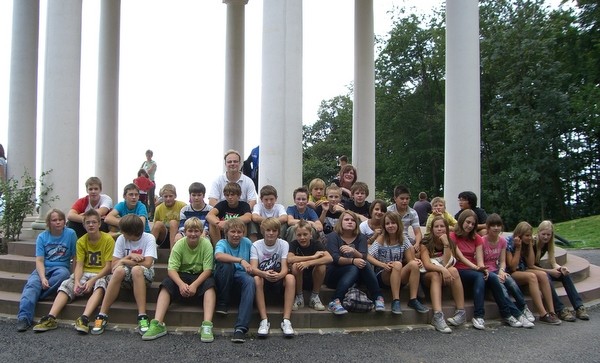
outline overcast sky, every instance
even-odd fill
[[[172,183],[178,187],[180,199],[187,199],[187,186],[194,181],[200,181],[208,186],[222,170],[224,87],[224,51],[226,5],[220,0],[126,0],[121,2],[120,127],[119,189],[131,181],[144,158],[144,151],[149,148],[154,150],[158,165],[157,184]],[[354,0],[304,0],[303,121],[308,124],[314,122],[321,101],[345,93],[353,78],[353,38]],[[96,113],[97,62],[99,1],[85,0],[83,22],[80,130],[80,184],[93,173],[94,132]],[[250,0],[246,6],[246,48],[245,157],[259,141],[261,77],[262,0]],[[12,1],[2,0],[0,4],[0,143],[7,147],[8,100],[12,17]],[[394,6],[407,5],[420,12],[429,13],[443,4],[444,0],[374,0],[375,34],[383,36],[391,29],[390,12]],[[180,148],[189,149],[193,147],[216,150],[214,158],[202,157],[192,163],[184,158]],[[47,0],[41,0],[41,32],[45,31],[45,9]],[[43,64],[45,35],[40,36],[40,64]],[[144,129],[139,125],[146,125],[151,137],[144,139]],[[41,113],[43,98],[41,92],[38,99]],[[43,73],[39,80],[42,89]],[[550,0],[555,5],[561,0]],[[38,141],[38,154],[42,148]]]

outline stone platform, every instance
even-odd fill
[[[402,288],[401,295],[403,315],[392,314],[390,306],[391,298],[389,290],[385,292],[386,311],[381,313],[352,313],[341,316],[336,316],[327,311],[319,312],[306,307],[292,313],[292,324],[296,330],[363,329],[384,329],[388,327],[408,326],[430,324],[433,312],[419,314],[405,305],[408,300],[408,289]],[[34,256],[35,244],[33,237],[23,241],[9,242],[7,255],[0,255],[0,314],[16,316],[22,289],[29,275],[35,268]],[[557,262],[568,267],[584,301],[588,302],[600,299],[600,267],[591,264],[583,258],[568,254],[566,250],[557,247],[556,255]],[[165,320],[170,330],[194,330],[201,325],[202,315],[200,307],[173,303],[167,313]],[[137,308],[131,291],[122,290],[118,299],[111,309],[108,329],[133,326],[136,322]],[[148,288],[147,299],[148,316],[153,316],[160,283],[167,275],[168,250],[159,250],[159,257],[155,265],[155,282]],[[59,317],[59,322],[72,323],[83,311],[86,299],[78,299],[64,308]],[[230,330],[234,326],[237,310],[232,307],[227,316],[215,315],[213,322],[216,330]],[[282,318],[282,303],[275,302],[268,305],[269,320],[276,331]],[[452,316],[455,307],[448,289],[444,289],[443,309],[446,316]],[[486,319],[499,318],[496,304],[490,299],[485,300]],[[42,301],[37,304],[36,314],[38,318],[49,312],[53,301]],[[324,287],[321,292],[321,298],[324,304],[330,301],[334,291]],[[570,306],[563,288],[557,283],[557,291],[566,306]],[[466,304],[467,317],[472,317],[473,302],[467,297]],[[258,312],[254,312],[250,327],[256,329],[259,323]],[[422,302],[431,308],[428,296]],[[533,311],[533,303],[528,304]]]

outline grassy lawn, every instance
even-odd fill
[[[555,232],[572,243],[574,248],[600,248],[600,235],[599,231],[600,223],[600,215],[593,216],[555,224]]]

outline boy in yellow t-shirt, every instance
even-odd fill
[[[56,318],[66,304],[72,301],[77,297],[91,294],[87,302],[83,315],[76,320],[75,327],[77,331],[85,334],[89,333],[89,317],[102,301],[107,285],[105,277],[110,274],[114,243],[114,239],[107,233],[99,231],[101,218],[96,209],[90,209],[83,214],[83,223],[87,233],[76,242],[76,262],[74,272],[69,279],[64,281],[58,289],[58,293],[48,315],[44,316],[39,323],[32,329],[37,332],[43,332],[57,328]]]
[[[177,195],[175,186],[171,184],[165,184],[161,189],[159,193],[163,200],[163,203],[156,207],[153,226],[151,232],[154,237],[159,248],[172,248],[175,242],[175,237],[179,230],[180,212],[182,208],[186,205],[184,202],[176,200]]]

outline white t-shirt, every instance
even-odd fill
[[[120,259],[132,253],[136,253],[141,255],[145,257],[150,256],[155,260],[157,259],[157,247],[156,243],[155,238],[152,234],[144,232],[139,240],[137,241],[126,240],[122,234],[116,239],[113,255],[114,258]]]
[[[264,239],[258,240],[254,242],[251,249],[250,260],[258,260],[258,266],[260,270],[265,271],[272,270],[280,272],[281,270],[282,263],[287,263],[287,257],[289,249],[289,245],[288,242],[282,239],[278,238],[273,246],[266,246]]]
[[[248,203],[251,201],[257,201],[257,195],[254,183],[250,178],[243,174],[242,174],[237,182],[240,186],[242,191],[240,198],[240,200]],[[222,174],[213,182],[210,189],[208,195],[208,199],[213,198],[219,201],[225,200],[225,197],[223,193],[224,186],[229,182],[226,175]]]
[[[261,216],[265,218],[277,218],[283,215],[287,215],[287,213],[283,205],[279,204],[278,203],[274,204],[273,208],[269,210],[264,207],[263,203],[258,203],[254,205],[252,214],[256,214]]]

